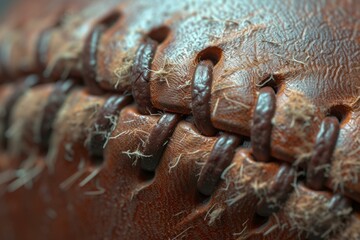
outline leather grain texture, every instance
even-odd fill
[[[314,1],[218,0],[214,1],[128,0],[39,0],[33,1],[19,0],[9,9],[0,25],[0,239],[308,239],[360,239],[360,182],[360,19],[360,2],[354,0]]]

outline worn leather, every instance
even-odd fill
[[[73,1],[67,0],[55,1],[40,0],[38,1],[16,1],[4,17],[5,20],[0,29],[1,55],[1,63],[3,71],[9,76],[15,77],[30,73],[37,72],[41,73],[47,78],[52,75],[52,77],[57,78],[62,75],[65,68],[64,66],[56,72],[53,65],[58,64],[62,64],[62,59],[66,58],[72,65],[76,65],[73,55],[78,55],[77,47],[72,44],[73,33],[68,34],[65,27],[71,24],[71,29],[81,28],[85,35],[87,30],[87,26],[79,25],[79,17],[81,18],[80,22],[86,19],[88,13],[84,12],[85,7],[92,2],[87,0]],[[56,41],[63,38],[67,38],[67,42],[72,47],[61,47],[65,43],[60,44]],[[98,10],[93,12],[102,13],[98,7],[93,6]],[[61,51],[62,56],[58,56],[55,51]],[[50,51],[55,55],[48,56]],[[108,8],[112,5],[103,5]],[[54,42],[48,41],[54,38]]]
[[[41,84],[34,86],[20,94],[10,112],[2,111],[0,126],[4,126],[4,113],[9,114],[11,123],[1,136],[1,189],[0,235],[8,239],[25,239],[29,236],[35,239],[89,238],[94,239],[292,239],[301,238],[358,239],[360,188],[358,181],[359,173],[360,131],[359,24],[358,1],[321,2],[317,1],[247,1],[243,2],[231,1],[185,1],[175,4],[171,1],[63,1],[36,1],[34,6],[21,0],[9,13],[0,31],[0,80],[12,83],[0,85],[0,109],[5,109],[17,86],[28,73],[39,74]],[[252,137],[253,119],[260,90],[266,85],[276,89],[276,108],[272,119],[270,162],[258,162],[248,139],[238,146],[230,165],[223,173],[215,191],[208,197],[201,195],[196,187],[201,171],[221,133],[206,136],[199,131],[196,120],[190,116],[195,114],[192,95],[195,72],[199,62],[210,59],[213,65],[208,117],[214,129],[244,138]],[[139,110],[137,99],[111,118],[116,122],[104,147],[102,163],[93,163],[88,145],[97,114],[110,96],[128,94],[133,90],[133,75],[137,62],[137,50],[150,39],[156,42],[156,50],[148,70],[149,109],[155,109],[156,113],[150,115]],[[326,183],[321,190],[315,190],[306,185],[306,169],[313,154],[322,122],[329,115],[339,118],[340,129],[330,163],[325,166]],[[170,112],[183,115],[169,140],[154,173],[143,171],[140,165],[150,135],[162,115]],[[47,101],[56,87],[54,81],[76,78],[86,83],[70,92],[56,115],[51,134],[51,140],[47,149],[40,147],[41,121]],[[295,169],[297,175],[286,193],[272,195],[276,180],[284,166]],[[91,45],[87,44],[93,30],[100,25],[104,27],[98,40],[91,79],[85,70],[88,63],[84,54]],[[264,202],[277,205],[277,210],[268,217],[262,217],[257,212],[258,206],[264,206]],[[27,8],[31,10],[21,17],[14,13]],[[106,20],[116,14],[116,22]],[[45,31],[48,36],[42,40]],[[29,216],[37,216],[28,221]]]

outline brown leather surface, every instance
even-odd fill
[[[2,68],[7,75],[13,76],[17,76],[21,74],[32,72],[36,69],[36,48],[38,39],[42,31],[54,24],[61,13],[62,9],[62,4],[58,1],[49,1],[42,0],[33,2],[27,1],[18,1],[10,9],[4,18],[4,22],[1,26],[0,34],[1,50],[1,64]],[[49,14],[50,11],[53,14]]]
[[[61,55],[69,61],[70,61],[72,66],[77,64],[73,59],[72,55],[77,54],[76,47],[72,44],[74,36],[70,36],[75,32],[73,30],[79,28],[86,33],[87,26],[79,26],[79,17],[81,22],[88,17],[88,13],[83,12],[84,7],[92,2],[88,0],[73,1],[67,0],[56,1],[38,0],[36,1],[17,1],[4,18],[5,22],[2,24],[0,32],[1,52],[1,63],[5,72],[12,77],[34,72],[34,71],[41,72],[47,77],[53,72],[51,66],[55,64],[61,64],[61,59],[55,51],[61,51]],[[44,58],[46,66],[39,63],[38,55],[39,56],[38,50],[46,52]],[[66,42],[62,41],[61,45],[57,41],[63,38],[67,38],[67,43],[72,46],[61,47]],[[69,24],[72,29],[69,38],[66,29]],[[64,66],[56,76],[54,72],[54,77],[59,77],[65,68]],[[99,6],[94,6],[98,11],[92,11],[92,13],[101,13]],[[39,46],[41,38],[46,34],[45,41]],[[49,51],[55,55],[47,56]],[[112,7],[108,4],[103,7]]]
[[[0,170],[0,237],[6,239],[294,239],[358,239],[360,189],[359,178],[360,128],[360,90],[359,59],[360,46],[359,3],[355,1],[320,2],[316,1],[227,1],[183,1],[176,4],[172,1],[64,1],[21,1],[10,10],[0,28]],[[183,114],[170,138],[164,142],[165,148],[154,173],[145,171],[140,163],[148,159],[149,137],[156,127],[160,118],[168,112]],[[48,149],[41,146],[42,121],[48,101],[56,86],[53,82],[70,78],[76,78],[81,85],[71,90],[55,117]],[[261,160],[250,145],[260,138],[252,132],[254,115],[263,86],[273,87],[276,95],[267,102],[276,108],[272,117],[265,120],[264,134],[272,140],[263,142],[271,154]],[[111,137],[98,128],[96,120],[109,97],[131,93],[138,79],[138,68],[149,73],[142,75],[143,101],[136,98],[117,115],[109,115]],[[222,136],[221,131],[241,139],[230,164],[225,169],[208,160],[216,143]],[[199,177],[205,164],[215,164],[209,169],[222,169],[221,179],[208,198],[199,193]],[[321,140],[322,123],[333,115],[340,121],[335,149],[328,150],[320,144],[329,141],[325,132]],[[306,182],[308,168],[318,162],[314,155],[329,161],[313,168],[323,170],[319,191]],[[101,164],[93,159],[89,143],[94,133],[106,136]],[[38,74],[42,84],[16,91],[29,73]],[[154,42],[147,57],[137,58],[138,50],[150,40]],[[197,78],[205,81],[205,88],[199,88]],[[210,63],[206,69],[197,70],[201,63]],[[196,97],[206,101],[194,104]],[[92,35],[99,26],[99,35]],[[290,172],[296,172],[293,181]]]
[[[239,148],[222,182],[208,201],[197,192],[196,185],[198,175],[211,150],[216,138],[201,136],[191,122],[184,121],[179,123],[164,153],[153,178],[139,168],[138,161],[141,155],[143,145],[160,116],[139,115],[134,105],[125,108],[119,116],[118,123],[106,148],[103,166],[97,167],[92,165],[84,144],[87,138],[89,126],[94,118],[94,114],[103,102],[104,97],[94,97],[83,91],[74,90],[57,116],[51,147],[45,159],[36,142],[36,132],[31,128],[23,128],[19,131],[20,137],[11,136],[10,146],[15,145],[18,138],[26,139],[25,135],[33,136],[32,141],[33,148],[27,148],[27,158],[8,154],[4,161],[12,162],[12,170],[17,168],[26,171],[40,170],[31,188],[20,188],[15,191],[16,180],[3,186],[5,190],[13,192],[5,194],[3,206],[8,212],[2,216],[2,220],[24,230],[19,232],[14,231],[11,236],[21,239],[31,236],[58,238],[71,237],[96,239],[103,238],[139,239],[145,235],[148,239],[171,238],[180,234],[189,239],[211,239],[218,238],[231,239],[235,236],[247,236],[251,239],[272,239],[280,234],[283,239],[288,239],[297,234],[295,230],[307,231],[313,219],[322,214],[328,214],[326,205],[331,203],[329,193],[312,191],[301,185],[291,194],[282,211],[265,221],[256,215],[254,206],[266,195],[267,190],[279,167],[279,163],[256,163],[251,156],[249,149]],[[18,102],[12,117],[16,119],[25,119],[24,126],[38,122],[41,114],[34,114],[42,105],[30,104],[35,107],[23,113],[22,103],[36,103],[51,89],[51,85],[43,85],[30,90]],[[331,215],[331,223],[335,225],[343,215],[348,219],[348,210],[346,209],[338,214]],[[99,171],[96,177],[80,188],[79,184],[94,171]],[[35,213],[38,217],[30,220],[18,221],[28,211]],[[72,176],[77,176],[73,182],[69,181]],[[40,232],[37,226],[41,226],[45,230]],[[289,221],[295,217],[297,221]],[[128,222],[128,226],[124,225],[124,221]]]

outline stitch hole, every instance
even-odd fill
[[[114,11],[109,14],[99,21],[98,25],[102,25],[107,29],[108,29],[114,25],[120,19],[121,15],[121,13],[117,11]]]
[[[282,76],[274,74],[266,74],[264,78],[260,82],[255,85],[259,87],[259,88],[270,87],[274,90],[275,94],[277,94],[279,90],[284,79]]]
[[[196,191],[195,196],[195,202],[196,202],[200,205],[204,205],[208,203],[210,201],[211,197],[211,195],[208,196],[203,194],[198,191]]]
[[[63,26],[66,21],[66,20],[68,16],[67,10],[66,9],[62,9],[60,13],[59,12],[58,17],[52,26],[49,27],[52,28],[58,28]]]
[[[209,60],[213,63],[214,66],[219,62],[222,56],[222,49],[221,49],[217,47],[209,47],[203,50],[199,53],[198,52],[197,59],[196,57],[198,63],[202,61]]]
[[[333,116],[337,118],[339,122],[340,123],[341,123],[348,120],[350,117],[351,108],[349,106],[343,105],[335,105],[330,108],[327,113],[327,116]]]
[[[266,216],[262,216],[256,213],[255,213],[252,220],[251,227],[256,231],[260,231],[264,229],[270,222],[269,220],[270,218]]]
[[[98,156],[94,157],[91,157],[90,160],[92,166],[97,167],[101,166],[102,165],[104,161],[104,157],[102,156]]]
[[[170,28],[166,26],[160,26],[160,27],[153,29],[148,33],[148,37],[153,40],[157,42],[159,44],[163,43],[166,39],[170,33]]]
[[[248,149],[252,147],[251,144],[251,138],[247,136],[242,136],[243,140],[242,144],[239,146],[247,149]]]
[[[153,171],[148,171],[140,169],[138,176],[138,179],[143,182],[148,182],[153,180],[155,176],[155,172]]]
[[[357,201],[352,201],[351,204],[351,206],[354,212],[359,212],[360,210],[360,203],[356,202]]]

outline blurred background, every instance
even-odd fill
[[[0,0],[0,15],[2,15],[5,11],[8,6],[11,2],[14,2],[14,0]]]

